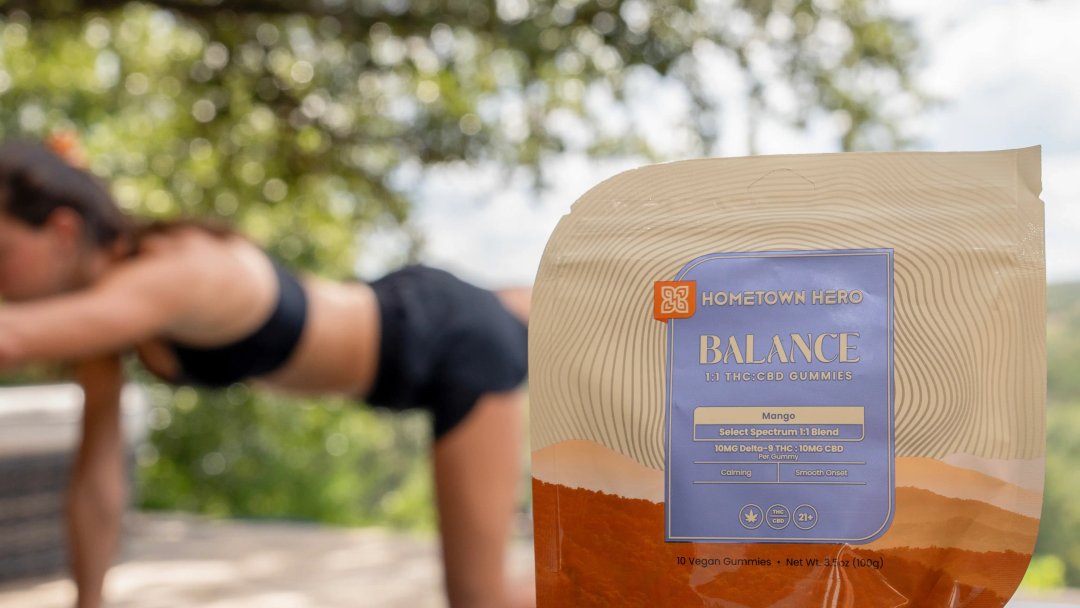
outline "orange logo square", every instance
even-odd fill
[[[661,321],[678,318],[689,318],[695,313],[696,281],[659,281],[654,283],[654,318]]]

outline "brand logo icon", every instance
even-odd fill
[[[654,318],[660,321],[666,321],[671,319],[692,317],[695,311],[696,287],[696,281],[660,281],[654,283]]]

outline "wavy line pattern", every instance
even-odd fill
[[[651,317],[653,281],[670,280],[688,260],[707,253],[782,250],[894,248],[896,456],[942,457],[955,452],[990,458],[1033,458],[1043,455],[1045,386],[1045,278],[1039,148],[980,153],[870,153],[691,160],[644,167],[610,178],[583,195],[559,224],[548,243],[535,283],[530,328],[530,382],[533,450],[574,438],[596,441],[655,469],[663,469],[665,326]]]

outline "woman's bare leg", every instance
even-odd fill
[[[522,426],[523,393],[516,391],[483,395],[465,419],[434,444],[434,473],[448,598],[452,608],[499,608],[535,606],[535,594],[511,588],[506,579],[506,558],[512,523],[521,477],[523,431]]]

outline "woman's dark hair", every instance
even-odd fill
[[[104,183],[89,173],[73,166],[46,146],[31,141],[14,141],[0,144],[0,211],[35,228],[43,226],[52,212],[61,207],[67,207],[79,214],[84,224],[86,237],[96,246],[108,246],[119,238],[133,234],[135,230],[133,221],[119,209]]]
[[[104,182],[86,171],[76,167],[45,145],[29,141],[0,142],[0,213],[5,213],[35,228],[43,226],[51,213],[59,207],[68,207],[80,215],[84,224],[86,237],[97,247],[109,246],[121,239],[128,241],[129,251],[134,252],[141,237],[183,227],[197,227],[221,238],[236,233],[224,222],[194,218],[183,218],[138,222],[119,209]]]

